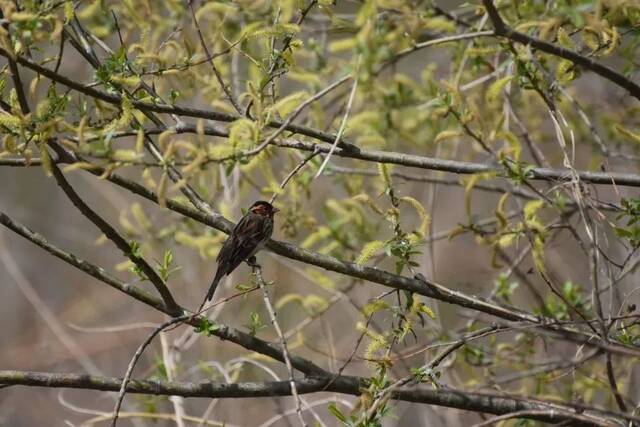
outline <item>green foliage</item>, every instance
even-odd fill
[[[411,373],[414,377],[416,382],[420,383],[427,382],[431,382],[436,388],[438,379],[441,375],[441,372],[432,370],[432,369],[422,366],[424,367],[411,368]]]
[[[215,331],[220,329],[221,325],[211,321],[205,317],[202,316],[198,325],[194,329],[195,333],[202,334],[208,337],[213,335]]]
[[[516,282],[509,282],[507,275],[501,273],[495,283],[496,287],[496,296],[505,300],[507,303],[511,303],[511,297],[518,288],[520,283]]]
[[[125,73],[127,71],[126,56],[126,49],[122,46],[115,52],[108,57],[97,69],[95,73],[96,75],[96,79],[103,84],[113,92],[120,92],[120,88],[118,84],[113,81],[113,77],[119,74]]]
[[[386,243],[384,249],[387,256],[396,258],[395,269],[396,274],[400,274],[407,267],[416,267],[420,265],[411,259],[414,256],[421,254],[421,253],[417,248],[421,244],[418,242],[413,242],[405,235],[395,237]]]
[[[589,296],[585,294],[580,286],[575,284],[570,281],[566,281],[560,290],[562,299],[555,295],[550,295],[546,298],[544,307],[546,315],[559,320],[569,320],[576,317],[576,310],[586,316],[590,316],[592,308]]]
[[[629,198],[631,199],[622,198],[621,203],[622,211],[617,215],[616,219],[619,221],[624,220],[625,224],[614,227],[617,236],[626,240],[630,243],[633,248],[637,248],[640,247],[640,225],[638,221],[640,220],[640,198]]]
[[[157,266],[158,273],[164,282],[168,281],[170,275],[174,272],[180,269],[182,267],[177,267],[171,268],[171,264],[173,261],[173,254],[171,250],[167,250],[164,254],[162,261],[158,263],[158,268]]]
[[[255,312],[251,312],[249,315],[249,323],[244,325],[248,329],[250,336],[255,336],[259,330],[261,330],[267,327],[262,321],[259,314]]]

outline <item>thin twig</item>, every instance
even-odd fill
[[[116,427],[118,416],[127,388],[129,382],[134,368],[146,348],[158,334],[168,327],[187,320],[192,316],[182,316],[180,317],[173,318],[165,322],[152,331],[140,345],[136,351],[127,368],[125,375],[122,380],[116,403],[113,412],[113,416],[111,424],[112,427]]]
[[[295,381],[293,369],[290,358],[287,343],[277,320],[275,310],[270,300],[267,287],[262,277],[261,268],[260,266],[254,263],[253,268],[253,272],[262,291],[264,304],[269,314],[271,322],[280,340],[282,349],[283,356],[289,375],[289,383],[291,388],[291,392],[295,400],[297,415],[302,426],[307,427],[302,415],[301,403]]]
[[[334,141],[324,161],[320,167],[314,178],[315,179],[319,177],[328,163],[333,153],[341,139],[344,132],[346,128],[347,122],[352,109],[358,83],[358,79],[359,78],[355,77],[350,94],[348,100],[345,112],[343,116],[341,124]]]
[[[299,115],[304,109],[341,85],[350,79],[352,75],[347,74],[313,95],[308,99],[303,102],[289,115],[275,132],[271,134],[268,138],[255,148],[246,153],[250,155],[261,152],[264,148],[275,141],[275,140],[281,133],[289,128],[291,124]]]
[[[214,60],[207,46],[203,35],[199,25],[193,5],[193,0],[188,0],[188,4],[190,9],[194,25],[198,34],[201,46],[203,49],[207,58],[211,58],[208,61],[218,82],[230,103],[231,103],[236,111],[240,114],[242,114],[242,109],[233,95],[231,91],[224,81],[220,72],[215,65]]]
[[[318,150],[314,150],[313,152],[309,154],[301,160],[299,164],[284,178],[280,185],[280,189],[284,190],[289,181],[311,160],[320,152]],[[278,195],[275,191],[270,200],[270,203],[273,204]]]

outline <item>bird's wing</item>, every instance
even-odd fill
[[[234,229],[231,235],[223,245],[218,256],[217,260],[220,267],[225,266],[225,274],[228,274],[236,268],[241,263],[253,254],[260,244],[264,242],[271,234],[272,225],[269,225],[270,220],[260,215],[249,213],[241,219]]]

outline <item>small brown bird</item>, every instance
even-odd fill
[[[228,275],[244,261],[250,258],[258,252],[272,235],[274,224],[274,214],[280,210],[275,208],[268,202],[259,200],[255,202],[237,224],[223,245],[217,257],[218,268],[215,276],[207,294],[207,301],[211,300],[218,285],[223,276]]]

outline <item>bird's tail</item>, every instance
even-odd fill
[[[218,270],[211,284],[206,297],[202,302],[196,313],[197,314],[201,313],[204,306],[207,302],[211,300],[220,281],[224,275],[224,272],[219,269]]]
[[[209,301],[211,300],[220,281],[224,275],[224,273],[223,269],[219,268],[218,269],[214,278],[210,286],[209,290],[207,294],[206,300]]]

